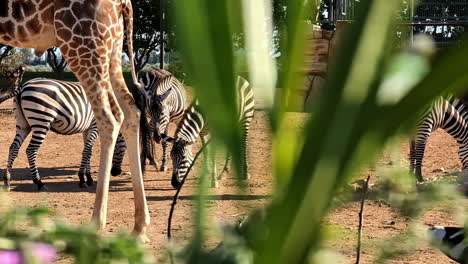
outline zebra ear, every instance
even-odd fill
[[[159,96],[159,97],[161,100],[162,101],[166,100],[169,95],[170,93],[171,95],[172,88],[169,88],[169,89]]]
[[[171,92],[172,90],[172,88],[170,88],[160,96],[161,100],[163,100],[167,99],[167,98]]]

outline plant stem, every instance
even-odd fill
[[[357,255],[356,256],[356,264],[360,264],[361,248],[362,231],[363,223],[363,219],[364,205],[365,201],[368,191],[369,182],[370,178],[370,175],[369,175],[366,180],[362,196],[360,209],[359,214],[359,220],[358,235],[358,239],[356,251]]]
[[[202,146],[195,156],[192,163],[188,169],[181,182],[174,196],[169,215],[168,222],[168,230],[167,237],[169,241],[171,238],[171,228],[173,212],[174,212],[178,197],[187,177],[195,163],[198,158],[202,153],[204,149],[210,142],[210,140],[209,140]]]

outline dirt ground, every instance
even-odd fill
[[[78,172],[83,144],[81,135],[65,136],[49,133],[38,157],[39,171],[50,191],[46,193],[37,193],[28,175],[28,167],[25,152],[29,139],[25,142],[14,165],[12,186],[8,202],[13,206],[33,206],[39,204],[45,204],[56,211],[58,219],[75,224],[87,223],[91,217],[95,193],[95,186],[85,189],[78,188]],[[239,194],[235,180],[231,176],[220,182],[220,189],[209,189],[209,221],[205,224],[213,228],[223,223],[236,223],[252,209],[262,206],[268,201],[270,191],[273,185],[271,173],[269,135],[267,131],[266,118],[264,112],[257,112],[251,128],[249,149],[251,178],[248,182],[245,194]],[[163,250],[166,246],[167,220],[171,202],[175,192],[170,183],[170,171],[173,165],[169,163],[169,172],[157,172],[154,167],[148,165],[145,177],[145,187],[151,219],[148,235],[151,240],[148,246],[160,260],[165,258]],[[373,263],[376,253],[374,246],[405,230],[407,222],[389,206],[376,201],[370,201],[366,203],[363,243],[363,263]],[[131,231],[133,223],[133,195],[129,176],[111,177],[107,223],[107,227],[104,233],[110,235],[121,230]],[[359,202],[350,202],[344,207],[331,211],[326,221],[341,238],[327,241],[327,246],[337,250],[344,257],[342,263],[354,263]],[[423,171],[424,177],[432,177],[445,174],[436,170],[443,167],[446,172],[454,172],[460,169],[456,143],[442,131],[436,131],[430,139],[427,148]],[[175,241],[182,244],[189,239],[192,233],[192,219],[195,188],[198,179],[190,177],[182,192],[174,214],[173,234]],[[10,102],[0,105],[0,176],[3,177],[8,155],[8,149],[15,136],[15,119],[8,110],[12,107]],[[398,258],[390,263],[454,263],[437,250],[433,249],[426,245],[418,245],[418,250],[408,256]],[[423,223],[438,225],[457,225],[455,219],[445,210],[439,208],[425,212],[423,219]],[[93,152],[92,167],[94,179],[97,177],[99,148],[97,143]],[[289,114],[291,127],[301,126],[305,116],[300,114]],[[401,161],[405,164],[408,146],[404,143],[401,149]],[[384,167],[388,165],[388,158],[384,158],[377,164]],[[71,259],[63,258],[58,263],[69,263]],[[128,170],[128,160],[124,159],[124,170]],[[375,171],[369,170],[363,174],[376,175]],[[214,239],[207,244],[215,245]],[[221,158],[217,168],[221,168]]]

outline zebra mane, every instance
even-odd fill
[[[154,80],[148,85],[150,85],[149,90],[151,90],[152,94],[156,94],[158,92],[166,92],[164,91],[158,91],[158,88],[162,85],[159,85],[165,81],[170,80],[173,76],[173,74],[165,70],[159,69],[152,69],[154,70],[150,70],[148,73],[154,76]]]
[[[456,111],[460,113],[464,118],[468,117],[468,97],[464,95],[465,96],[460,97],[456,97],[452,95],[450,95],[446,97],[443,98],[448,101],[450,105],[456,109]]]

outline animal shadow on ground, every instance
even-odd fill
[[[86,189],[82,189],[78,187],[78,172],[79,168],[75,166],[70,167],[60,167],[48,168],[40,167],[39,172],[42,178],[46,184],[49,192],[81,192],[85,191],[94,192],[96,188],[92,187]],[[12,168],[12,174],[11,191],[24,192],[37,192],[37,188],[35,184],[31,180],[29,168]],[[1,170],[0,175],[2,181],[0,185],[3,185],[3,178],[5,174],[5,170]],[[51,181],[52,179],[66,179],[66,181],[55,182]],[[28,183],[18,183],[18,181],[25,181]]]
[[[220,195],[207,195],[206,198],[208,200],[255,200],[264,199],[268,199],[271,197],[268,195],[256,195],[226,194],[222,194]],[[147,196],[147,200],[150,201],[162,201],[173,200],[174,196]],[[198,199],[196,195],[188,195],[184,196],[179,196],[178,200],[194,200]]]

